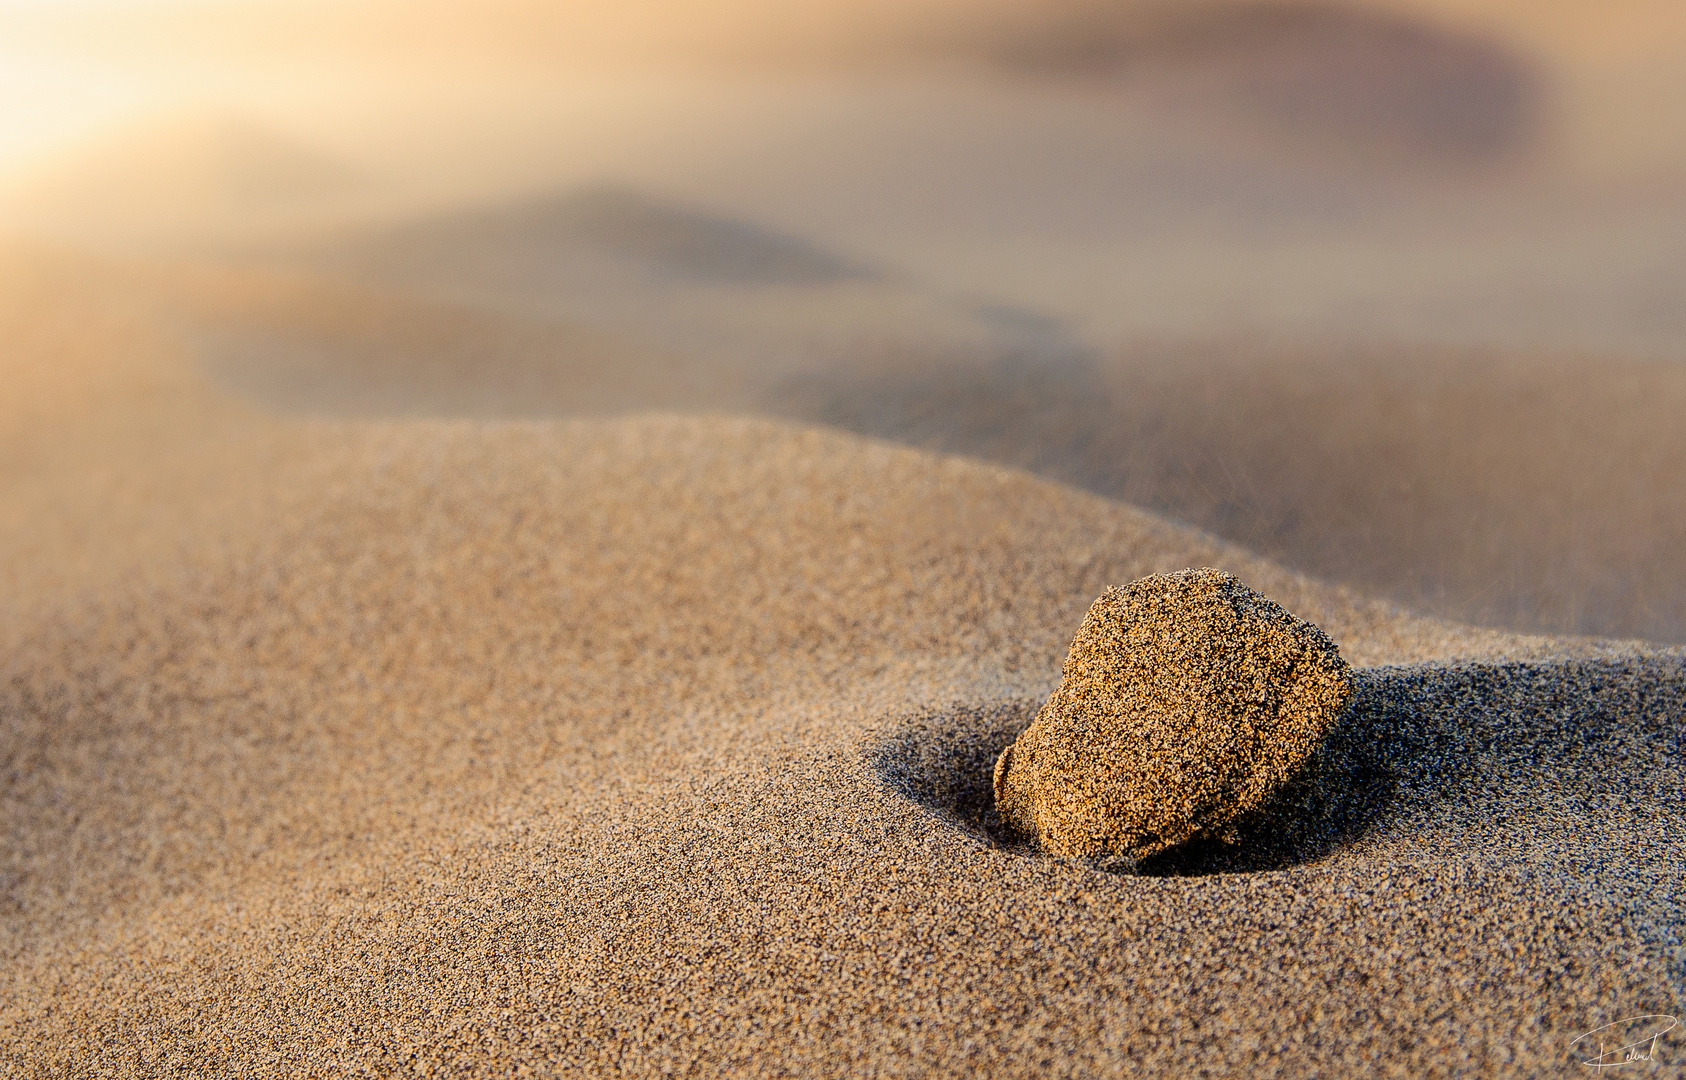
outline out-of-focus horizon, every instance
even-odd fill
[[[1674,0],[1132,0],[925,0],[566,3],[0,0],[0,236],[110,265],[176,321],[200,371],[224,391],[277,415],[543,417],[656,408],[765,413],[1010,463],[1191,522],[1304,570],[1459,619],[1686,641],[1686,498],[1676,477],[1686,464],[1686,133],[1686,7]]]
[[[1249,67],[1256,93],[1271,64],[1344,64],[1349,70],[1327,71],[1325,89],[1377,96],[1412,62],[1441,65],[1416,80],[1447,79],[1444,90],[1532,100],[1462,102],[1463,118],[1439,101],[1436,122],[1473,128],[1491,140],[1519,108],[1538,111],[1530,157],[1566,178],[1633,178],[1685,170],[1686,12],[1662,0],[1624,3],[1412,0],[1336,0],[1332,2],[1105,0],[927,0],[919,4],[698,4],[691,0],[646,0],[626,4],[361,0],[343,4],[271,0],[9,0],[0,4],[0,61],[10,100],[0,137],[0,167],[13,174],[78,149],[222,114],[311,133],[378,135],[358,122],[387,121],[400,100],[414,111],[447,99],[461,112],[495,111],[546,83],[559,93],[536,109],[572,104],[569,93],[607,84],[612,101],[616,79],[653,83],[647,94],[659,96],[665,80],[747,79],[775,85],[806,78],[1013,77],[1093,84],[1114,76],[1113,97],[1174,67]],[[1347,103],[1353,122],[1373,100]]]
[[[1232,329],[1344,334],[1353,327],[1389,336],[1678,353],[1686,328],[1602,309],[1658,302],[1622,299],[1629,278],[1673,257],[1677,236],[1662,236],[1686,192],[1686,14],[1675,4],[1373,2],[1295,3],[930,0],[922,4],[699,4],[670,0],[601,4],[92,0],[64,5],[15,0],[0,7],[0,71],[10,105],[0,125],[0,228],[102,246],[242,240],[346,222],[391,219],[608,180],[790,231],[968,289],[1060,311],[1106,335]],[[1497,277],[1534,281],[1542,318],[1476,311],[1481,284]],[[1572,279],[1596,295],[1551,314],[1550,292]]]
[[[1467,78],[1484,63],[1488,92],[1519,74],[1547,97],[1537,150],[1564,174],[1627,177],[1686,169],[1682,61],[1686,56],[1686,12],[1665,0],[1623,3],[1414,0],[1336,0],[1332,2],[1105,0],[927,0],[919,5],[879,3],[780,5],[754,0],[702,5],[690,0],[646,0],[627,4],[357,0],[345,4],[267,0],[8,0],[0,5],[0,67],[10,102],[0,135],[0,167],[12,173],[85,144],[212,114],[243,114],[300,130],[355,128],[358,121],[387,120],[397,97],[421,106],[443,96],[464,111],[506,105],[502,97],[551,82],[566,103],[571,78],[756,77],[782,83],[803,76],[971,74],[1076,79],[1162,71],[1173,64],[1276,50],[1290,37],[1345,37],[1346,62],[1385,82],[1403,62],[1451,62],[1442,75]],[[1327,39],[1321,55],[1292,58],[1333,60]]]

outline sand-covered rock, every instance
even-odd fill
[[[1333,728],[1351,691],[1346,664],[1327,635],[1221,570],[1208,568],[1143,578],[1123,587],[1110,587],[1089,609],[1065,661],[1062,682],[1018,740],[1001,753],[993,780],[998,809],[1007,827],[1034,839],[1045,852],[1122,869],[1196,837],[1218,836],[1283,788]]]

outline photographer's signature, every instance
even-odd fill
[[[1571,1052],[1582,1064],[1598,1069],[1613,1068],[1645,1061],[1655,1061],[1658,1042],[1663,1035],[1677,1026],[1679,1022],[1676,1017],[1660,1014],[1644,1014],[1607,1024],[1576,1038],[1570,1045]]]

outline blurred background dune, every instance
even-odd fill
[[[39,394],[65,350],[42,332],[27,282],[80,280],[168,325],[185,377],[273,416],[552,416],[651,409],[766,413],[1007,462],[1188,521],[1310,572],[1454,618],[1521,627],[1686,641],[1686,37],[1686,5],[1658,0],[1385,0],[1311,3],[992,0],[558,3],[0,0],[0,222],[6,233],[14,393]],[[13,508],[70,454],[63,439],[8,474]],[[134,360],[116,345],[75,355],[118,373]]]

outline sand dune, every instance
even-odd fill
[[[1028,351],[1047,356],[1080,353],[1083,347],[1059,323],[1013,305],[953,295],[796,237],[612,187],[599,186],[563,195],[361,229],[337,230],[310,241],[247,248],[236,271],[218,262],[193,274],[182,315],[234,333],[206,342],[207,364],[272,407],[297,408],[309,401],[332,411],[445,415],[561,415],[609,407],[741,408],[754,405],[769,380],[835,362],[852,367],[901,364],[910,356],[955,361]],[[455,383],[429,375],[445,355]],[[381,388],[368,394],[349,390],[353,379]],[[344,384],[350,395],[334,407],[334,387]],[[300,390],[272,393],[276,379]],[[487,405],[487,393],[507,406]]]
[[[1675,860],[1684,657],[1676,650],[1509,636],[1411,617],[1118,503],[987,464],[753,419],[652,417],[554,422],[334,422],[264,418],[189,377],[156,309],[129,305],[129,330],[158,345],[118,390],[150,380],[156,394],[81,464],[63,457],[74,427],[110,409],[78,390],[31,439],[39,458],[3,478],[9,505],[52,465],[63,497],[7,524],[4,638],[4,1033],[26,1074],[445,1070],[458,1074],[691,1071],[823,1075],[986,1068],[1003,1075],[1166,1069],[1197,1056],[1219,1073],[1538,1073],[1565,1063],[1575,1034],[1629,1014],[1678,1011]],[[1266,869],[1222,851],[1164,867],[1177,876],[1117,877],[996,848],[971,815],[986,761],[1053,683],[1072,625],[1104,584],[1192,564],[1221,564],[1329,631],[1361,673],[1365,706],[1347,728],[1355,810],[1334,849],[1281,851]],[[61,266],[12,325],[112,325],[112,296]],[[145,501],[80,501],[111,473],[150,485]],[[96,557],[80,572],[42,539],[67,535]]]
[[[328,415],[563,416],[653,408],[761,413],[993,460],[1170,515],[1328,580],[1340,581],[1444,617],[1527,630],[1686,640],[1686,567],[1675,539],[1686,532],[1686,505],[1668,480],[1686,461],[1678,414],[1686,402],[1686,369],[1672,362],[1475,349],[1234,337],[1096,348],[1056,318],[944,296],[905,278],[794,241],[687,215],[627,193],[602,193],[373,233],[312,253],[310,260],[379,290],[311,272],[198,294],[195,319],[225,328],[202,340],[209,367],[226,384],[269,408]],[[719,264],[723,276],[699,276],[698,266]]]
[[[1681,869],[1686,658],[1686,636],[1686,449],[1679,110],[1686,23],[1673,8],[1507,0],[1244,4],[997,0],[791,4],[266,3],[0,12],[0,65],[74,54],[54,87],[120,96],[220,86],[244,120],[121,143],[54,176],[33,219],[106,254],[0,243],[0,1074],[26,1076],[300,1075],[1545,1076],[1587,1068],[1586,1032],[1686,1008]],[[1163,851],[1130,875],[1046,857],[999,828],[991,766],[1053,688],[1077,621],[1105,586],[1193,566],[1219,566],[1328,632],[1352,667],[1354,699],[1316,755],[1316,797],[1271,801],[1232,838]]]
[[[346,262],[383,276],[436,273],[449,264],[453,274],[500,273],[503,291],[523,280],[532,288],[547,287],[558,274],[554,264],[588,253],[624,260],[632,269],[659,280],[674,278],[694,284],[814,286],[874,277],[872,271],[803,240],[745,223],[655,201],[625,188],[605,184],[561,196],[419,222],[407,229],[388,229],[338,245]],[[521,257],[538,262],[521,266]],[[476,261],[475,251],[489,252]]]
[[[1296,348],[1252,340],[1218,339],[1199,344],[1141,344],[1096,363],[1053,365],[1026,361],[857,375],[835,369],[784,381],[771,398],[774,411],[900,441],[1007,462],[1198,525],[1320,577],[1352,583],[1420,610],[1489,625],[1678,640],[1686,639],[1686,572],[1676,538],[1686,534],[1686,508],[1670,478],[1686,467],[1686,439],[1676,419],[1686,404],[1686,368],[1675,362],[1316,344]]]
[[[712,401],[730,401],[743,368],[674,353],[624,335],[554,319],[543,320],[418,299],[341,280],[272,275],[218,280],[196,279],[195,340],[206,367],[225,385],[273,410],[329,416],[537,416],[650,408],[706,408]]]

